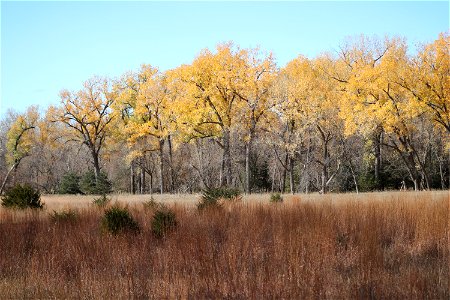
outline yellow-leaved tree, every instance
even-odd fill
[[[71,141],[83,144],[88,148],[91,154],[93,162],[95,177],[99,178],[101,168],[100,159],[101,150],[106,146],[106,141],[111,135],[113,117],[111,107],[115,100],[115,96],[110,87],[108,80],[97,77],[94,77],[86,81],[83,85],[83,89],[76,92],[70,92],[66,90],[61,91],[60,95],[61,101],[59,106],[50,106],[47,112],[48,119],[54,122],[60,122],[65,125],[59,134],[65,141]]]
[[[198,138],[215,137],[218,144],[223,150],[223,158],[222,169],[224,174],[221,184],[232,185],[232,163],[230,147],[232,127],[237,124],[239,112],[242,108],[243,100],[237,95],[236,90],[241,90],[241,86],[245,84],[244,79],[246,75],[246,51],[235,47],[231,43],[218,45],[216,53],[206,50],[202,51],[198,57],[189,65],[184,65],[170,72],[172,91],[177,91],[174,95],[177,124],[179,130],[186,140]]]
[[[6,160],[10,167],[0,187],[0,195],[1,195],[11,173],[16,170],[22,160],[29,155],[38,137],[37,131],[40,119],[40,118],[37,106],[30,106],[25,113],[19,114],[12,124],[7,134],[7,142],[6,147],[7,151],[6,156]]]
[[[338,97],[336,90],[336,82],[330,79],[327,73],[324,73],[322,70],[331,66],[334,62],[331,58],[325,55],[312,60],[301,56],[291,61],[287,65],[281,72],[280,76],[284,77],[286,88],[285,99],[280,104],[280,110],[285,121],[291,128],[290,130],[300,131],[300,135],[312,134],[319,139],[322,152],[316,160],[321,167],[321,176],[320,189],[322,193],[326,193],[330,184],[340,168],[340,161],[336,158],[333,160],[330,154],[330,144],[340,131],[340,121],[337,117],[339,108],[336,104]],[[336,168],[333,173],[329,170],[333,161],[336,161]]]
[[[156,68],[149,65],[143,65],[138,73],[130,73],[124,76],[119,85],[118,102],[115,104],[116,114],[120,114],[122,122],[119,126],[122,137],[126,140],[131,151],[129,156],[129,160],[144,156],[146,152],[157,151],[159,156],[159,182],[161,194],[165,191],[163,176],[164,172],[164,144],[167,139],[169,143],[171,149],[171,142],[170,135],[172,131],[173,117],[171,106],[171,100],[168,92],[165,75]]]
[[[450,41],[449,32],[440,34],[438,39],[431,43],[423,46],[417,55],[412,58],[405,67],[401,69],[404,72],[397,72],[398,76],[397,83],[405,89],[413,100],[411,105],[415,105],[415,109],[422,111],[428,111],[435,123],[450,134]]]
[[[241,109],[238,112],[238,122],[242,125],[240,130],[245,130],[245,144],[246,148],[245,157],[245,189],[246,193],[251,193],[250,180],[250,158],[252,154],[252,147],[258,131],[265,130],[272,126],[276,117],[272,109],[276,103],[271,94],[271,89],[273,86],[277,73],[277,67],[272,55],[263,53],[258,48],[244,50],[243,56],[245,63],[243,66],[244,70],[242,78],[230,82],[234,91],[238,96],[242,103]]]
[[[381,143],[398,153],[405,165],[416,190],[419,189],[420,181],[424,180],[424,186],[429,188],[429,181],[423,159],[419,155],[413,141],[417,131],[417,120],[422,117],[422,110],[417,108],[410,95],[406,94],[404,88],[399,84],[399,74],[403,74],[408,65],[407,47],[404,40],[396,38],[391,39],[387,38],[383,41],[362,37],[348,45],[341,59],[344,64],[348,66],[349,72],[343,87],[345,91],[342,98],[340,115],[345,122],[347,136],[357,131],[366,136],[379,129],[386,134],[386,139]]]

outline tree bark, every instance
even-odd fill
[[[163,194],[164,192],[164,182],[163,178],[164,170],[164,156],[163,158],[164,151],[163,153],[164,147],[164,139],[160,139],[159,142],[159,163],[160,179],[159,177],[160,183],[159,181],[160,189],[160,194]]]
[[[98,182],[98,178],[99,180],[101,170],[100,170],[99,153],[97,151],[93,150],[91,150],[92,156],[93,157],[94,171],[96,182]]]
[[[305,183],[305,193],[308,194],[309,192],[309,171],[310,158],[311,146],[311,138],[309,138],[308,143],[307,151],[306,156],[306,160],[304,168]]]
[[[355,186],[356,193],[359,194],[359,189],[357,180],[354,170],[353,166],[351,161],[349,161],[349,165],[352,176]]]
[[[250,141],[246,144],[245,163],[245,193],[247,194],[251,194],[250,179],[250,161],[251,145],[251,141]]]
[[[441,185],[441,189],[444,190],[446,188],[444,176],[443,167],[443,163],[442,158],[438,155],[436,155],[438,162],[439,166],[439,170]]]
[[[249,139],[246,145],[245,164],[245,176],[246,174],[245,183],[245,190],[247,194],[251,194],[250,177],[251,173],[250,166],[250,159],[252,152],[253,141],[255,136],[256,126],[256,121],[254,117],[254,114],[252,114],[251,125],[249,132]]]
[[[406,158],[407,166],[411,179],[413,182],[414,186],[414,190],[417,191],[419,190],[419,181],[420,181],[419,177],[419,173],[415,167],[416,163],[412,152],[409,152],[408,156]]]
[[[376,182],[377,188],[377,190],[381,188],[380,184],[380,180],[381,160],[381,144],[382,132],[378,132],[375,134],[374,141],[374,153],[375,157],[374,166],[374,177]]]
[[[295,193],[294,186],[294,173],[293,175],[294,164],[293,160],[291,156],[289,156],[289,172],[290,186],[290,190],[291,194],[293,194]]]
[[[15,170],[20,162],[19,160],[17,163],[16,161],[13,165],[8,171],[4,179],[0,188],[0,195],[2,195],[3,191],[9,177],[13,170]]]
[[[169,159],[169,164],[171,179],[171,187],[170,189],[171,193],[174,193],[176,185],[177,185],[176,180],[175,171],[173,165],[173,157],[172,140],[170,134],[168,137]]]
[[[325,136],[324,132],[319,128],[321,134],[322,140],[322,148],[323,146],[322,153],[322,159],[321,166],[322,164],[321,184],[321,193],[325,194],[327,191],[327,183],[329,174],[328,173],[329,156],[328,149],[328,144],[329,140],[328,136]]]
[[[134,166],[134,162],[132,161],[130,165],[130,190],[131,194],[135,194],[136,193],[135,186],[135,177]]]
[[[142,166],[141,165],[140,172],[140,194],[145,194],[146,190],[146,183],[145,168]]]
[[[282,165],[283,169],[283,174],[282,172],[281,181],[280,192],[283,193],[285,192],[286,181],[287,173],[288,155],[288,153],[286,150],[284,161],[284,165]]]
[[[229,128],[225,128],[223,132],[223,149],[224,153],[223,157],[225,182],[227,186],[231,186],[232,182],[231,158],[230,141],[230,132]]]

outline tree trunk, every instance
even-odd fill
[[[428,190],[430,189],[430,185],[429,176],[427,171],[425,167],[426,165],[427,156],[428,156],[430,150],[429,149],[429,144],[428,144],[425,151],[423,162],[420,158],[420,157],[414,147],[411,144],[411,148],[416,158],[419,165],[422,178],[425,182],[425,186],[422,185],[424,189]]]
[[[439,164],[439,170],[441,185],[441,189],[444,190],[446,188],[445,181],[444,177],[443,166],[442,167],[443,163],[441,157],[440,158],[437,154],[436,156]]]
[[[294,188],[294,173],[293,175],[294,168],[294,164],[293,160],[291,156],[289,156],[289,172],[290,186],[290,190],[291,194],[293,194],[295,193]]]
[[[223,134],[223,142],[224,150],[223,148],[224,153],[223,158],[225,177],[225,181],[227,186],[231,186],[232,182],[231,158],[230,141],[230,132],[229,128],[225,128]]]
[[[359,191],[357,179],[352,165],[351,160],[349,164],[349,165],[352,176],[355,186],[356,193],[359,194]]]
[[[91,151],[93,159],[94,168],[94,172],[96,181],[97,182],[100,176],[100,171],[101,173],[100,166],[99,157],[99,153],[93,150],[94,151]]]
[[[131,194],[135,194],[136,190],[135,189],[135,177],[134,166],[134,162],[132,161],[130,165],[130,190]]]
[[[375,135],[374,142],[374,153],[375,157],[374,166],[374,175],[376,183],[376,188],[379,189],[381,188],[380,184],[380,180],[381,160],[381,143],[382,133],[378,131]]]
[[[250,159],[251,145],[251,141],[250,141],[246,144],[245,163],[245,193],[247,194],[251,194],[250,179]]]
[[[170,134],[168,137],[169,156],[169,163],[171,179],[171,187],[170,189],[171,193],[174,193],[176,185],[177,185],[176,180],[175,171],[173,165],[173,157],[172,140]]]
[[[324,195],[327,191],[328,169],[328,161],[329,157],[328,150],[328,141],[329,140],[325,139],[323,141],[323,159],[322,166],[321,185],[321,191]]]
[[[282,165],[283,169],[282,175],[281,177],[281,181],[280,192],[283,193],[285,192],[286,181],[287,173],[288,155],[287,150],[285,156],[284,161],[284,165]]]
[[[323,161],[319,162],[322,166],[321,183],[321,193],[325,194],[327,191],[327,187],[334,175],[333,176],[329,178],[329,172],[328,168],[330,161],[329,159],[328,144],[331,139],[332,135],[329,131],[326,135],[322,128],[318,125],[317,126],[317,127],[319,131],[322,142],[322,160]],[[339,170],[339,166],[338,164],[338,168]]]
[[[149,172],[150,180],[150,194],[153,194],[153,172],[151,171]]]
[[[246,145],[245,164],[245,176],[246,174],[245,183],[245,190],[247,194],[251,194],[250,179],[250,171],[251,173],[250,166],[250,159],[252,152],[253,141],[254,139],[256,127],[256,121],[254,117],[252,117],[251,122],[251,126],[249,132],[249,139]],[[254,114],[251,115],[254,116]]]
[[[417,191],[419,190],[419,184],[420,180],[419,177],[419,173],[416,168],[416,163],[412,152],[409,152],[409,153],[406,160],[407,160],[408,166],[407,166],[411,179],[413,182],[414,186],[414,190]]]
[[[140,194],[145,194],[146,190],[145,188],[146,184],[145,168],[143,167],[141,167],[140,170]]]
[[[272,174],[271,190],[271,193],[275,192],[274,191],[275,178],[276,168],[277,170],[276,166],[274,166]]]
[[[163,153],[164,147],[164,139],[160,139],[159,142],[159,158],[160,162],[159,166],[160,176],[159,180],[161,181],[159,182],[160,188],[160,194],[163,194],[164,190],[164,182],[163,178],[164,170],[164,156],[163,158],[164,151]]]
[[[308,142],[308,146],[306,156],[306,160],[304,168],[304,176],[306,177],[305,182],[305,193],[308,194],[309,192],[309,180],[310,182],[309,175],[310,175],[309,172],[310,156],[311,148],[311,138],[309,138]]]
[[[13,165],[8,171],[4,179],[0,188],[0,195],[2,195],[4,188],[10,175],[12,171],[16,169],[20,162],[19,160],[17,163],[16,161]]]

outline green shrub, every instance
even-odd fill
[[[273,193],[272,195],[271,193],[270,202],[273,203],[279,203],[283,202],[283,198],[280,193]]]
[[[140,230],[137,222],[133,218],[127,208],[123,208],[119,206],[113,206],[105,211],[104,217],[102,219],[102,228],[106,231],[110,233],[115,235],[121,233],[128,232],[132,232],[136,233]]]
[[[58,193],[63,194],[81,194],[82,192],[79,185],[80,181],[80,176],[79,176],[72,172],[70,172],[65,174],[62,178],[59,186]]]
[[[95,199],[91,202],[95,205],[99,207],[104,207],[109,203],[111,202],[111,198],[107,197],[106,194],[103,194],[102,196],[98,198],[93,198]]]
[[[2,198],[2,206],[13,208],[26,209],[24,208],[43,209],[43,204],[40,199],[40,192],[34,189],[28,185],[15,185],[12,189],[8,190]]]
[[[89,171],[84,174],[80,180],[80,188],[83,193],[88,194],[94,194],[99,195],[111,193],[112,189],[112,183],[108,179],[105,173],[101,172],[96,180],[94,171]]]
[[[155,212],[151,225],[151,229],[153,233],[157,238],[161,238],[165,236],[169,232],[176,228],[177,224],[175,213],[169,209],[165,208],[166,209],[159,209]]]
[[[227,201],[233,201],[241,199],[241,194],[240,190],[235,188],[220,187],[218,188],[207,188],[202,191],[202,196],[200,201],[197,205],[197,209],[201,210],[208,207],[219,207],[220,205],[219,200],[223,199]]]
[[[153,210],[164,209],[167,207],[162,203],[155,201],[156,200],[152,197],[151,196],[150,200],[143,202],[143,205],[145,209]]]
[[[56,223],[60,223],[73,222],[77,220],[78,216],[77,212],[71,209],[67,209],[69,210],[60,211],[62,212],[55,211],[50,215],[50,219],[54,222]]]

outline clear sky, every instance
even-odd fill
[[[406,37],[411,45],[432,41],[437,38],[439,33],[449,29],[449,1],[432,2],[215,2],[13,2],[1,1],[1,84],[0,117],[10,108],[23,112],[28,105],[39,104],[42,108],[58,102],[60,89],[79,90],[83,81],[94,75],[117,77],[129,70],[137,70],[142,63],[148,63],[166,70],[184,63],[190,63],[200,50],[207,47],[213,49],[217,43],[232,40],[242,47],[259,47],[274,53],[280,67],[300,54],[312,57],[322,52],[336,49],[345,37],[362,34],[383,36],[387,34]]]

